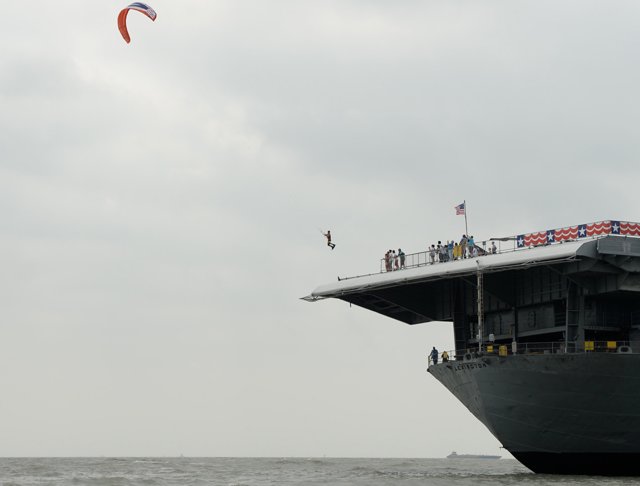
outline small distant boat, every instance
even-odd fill
[[[485,455],[463,454],[458,454],[454,451],[446,457],[449,459],[489,459],[494,460],[502,458],[500,457],[502,456],[494,455]]]

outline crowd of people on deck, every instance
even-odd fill
[[[462,235],[460,242],[456,242],[447,240],[444,244],[439,240],[436,245],[433,244],[427,247],[428,264],[440,263],[469,258],[490,254],[494,254],[498,251],[494,241],[491,242],[491,246],[487,249],[484,241],[482,248],[476,245],[475,241],[473,236]],[[397,254],[395,250],[388,250],[384,256],[384,265],[387,272],[406,268],[405,263],[406,258],[404,253],[399,247]],[[419,265],[422,263],[418,262],[409,266]]]

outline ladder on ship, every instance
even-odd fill
[[[565,338],[565,352],[576,352],[577,348],[580,328],[580,305],[581,301],[580,290],[578,286],[575,282],[568,280],[567,283],[566,310],[566,314],[565,319],[566,323]]]
[[[477,303],[478,325],[478,337],[479,351],[482,352],[483,347],[484,325],[484,296],[483,283],[484,285],[483,273],[480,268],[480,264],[477,260],[478,267],[477,276]]]

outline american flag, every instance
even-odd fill
[[[465,213],[465,203],[458,204],[460,205],[455,206],[456,214],[457,215],[464,215]]]

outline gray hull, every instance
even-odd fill
[[[519,355],[506,357],[486,356],[466,361],[451,361],[429,367],[429,372],[460,400],[516,458],[535,472],[579,474],[638,475],[640,470],[640,354],[597,353],[590,354]]]

